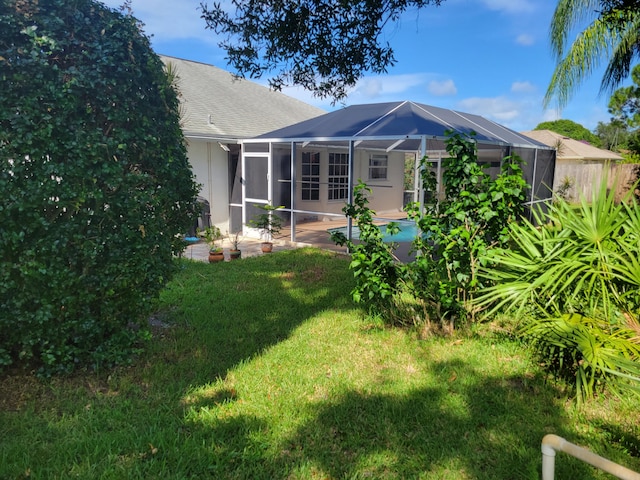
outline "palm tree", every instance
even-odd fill
[[[604,60],[609,62],[601,82],[600,92],[613,91],[629,74],[632,62],[636,57],[640,58],[640,0],[559,0],[551,22],[550,33],[551,45],[558,62],[543,102],[547,107],[553,98],[557,97],[559,107],[565,106],[579,85]],[[571,45],[567,46],[569,33],[585,21],[591,23],[579,34]]]

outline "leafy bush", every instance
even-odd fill
[[[503,308],[513,310],[517,314],[528,313],[522,332],[528,337],[551,369],[559,375],[575,379],[578,398],[588,398],[604,383],[623,385],[631,376],[640,381],[640,366],[637,362],[640,351],[640,263],[638,259],[640,248],[640,209],[636,202],[615,204],[615,188],[607,189],[608,178],[604,178],[590,202],[583,198],[577,207],[561,199],[549,207],[548,214],[537,214],[536,223],[511,224],[509,234],[511,240],[510,247],[489,252],[486,259],[490,261],[479,275],[495,285],[486,288],[477,299],[477,304],[495,311]]]
[[[173,270],[172,256],[183,247],[177,235],[191,226],[196,192],[179,123],[177,96],[159,60],[133,17],[125,16],[91,0],[32,2],[9,0],[0,5],[0,167],[0,299],[0,364],[6,365],[21,359],[40,365],[43,374],[70,370],[82,364],[104,365],[125,359],[141,331],[136,326],[149,310],[149,302],[170,278]]]
[[[355,219],[359,232],[359,238],[357,242],[350,240],[341,232],[337,231],[332,234],[332,240],[339,245],[347,245],[352,257],[350,267],[356,280],[356,285],[351,293],[355,303],[362,303],[368,306],[370,314],[388,317],[393,307],[394,296],[401,291],[403,267],[397,263],[393,253],[394,245],[383,242],[384,235],[379,226],[374,223],[374,212],[369,208],[367,196],[372,190],[361,182],[354,188],[354,203],[346,206],[343,210],[346,216]],[[393,234],[398,232],[397,224],[392,223],[387,226],[388,233]]]
[[[434,200],[422,206],[416,203],[407,206],[409,218],[415,219],[420,231],[425,233],[414,239],[414,248],[421,253],[414,262],[408,265],[411,285],[416,296],[431,306],[432,315],[440,322],[448,322],[452,325],[457,321],[474,315],[470,302],[481,283],[477,275],[487,251],[491,248],[505,244],[508,224],[521,218],[524,212],[524,203],[527,186],[517,158],[509,157],[503,159],[501,173],[494,180],[485,172],[482,164],[478,163],[475,142],[456,134],[447,139],[447,151],[451,156],[443,161],[444,198],[438,201],[437,183],[434,174],[429,168],[427,157],[422,160],[422,179],[426,197]]]
[[[493,180],[478,162],[475,143],[470,139],[452,133],[445,144],[451,157],[445,160],[443,179],[445,198],[437,203],[437,182],[434,174],[429,170],[427,157],[422,160],[422,179],[426,197],[432,199],[432,203],[422,206],[416,203],[407,207],[409,218],[415,219],[420,231],[413,243],[420,255],[406,265],[399,264],[393,254],[395,245],[384,243],[381,229],[373,223],[373,213],[367,206],[366,194],[369,190],[363,183],[356,187],[353,204],[343,210],[347,216],[355,219],[360,231],[359,242],[349,242],[343,234],[334,235],[334,241],[340,244],[347,244],[352,254],[351,268],[357,281],[352,297],[357,301],[367,303],[371,310],[396,323],[422,323],[431,329],[431,319],[435,319],[440,327],[451,330],[455,322],[467,317],[470,300],[480,285],[477,272],[487,250],[494,245],[502,245],[507,239],[507,224],[523,215],[526,184],[516,158],[504,158],[501,174]],[[392,223],[387,228],[390,234],[397,232],[398,226]],[[415,318],[402,318],[403,313]]]

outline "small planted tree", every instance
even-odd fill
[[[471,301],[481,284],[478,271],[488,250],[507,242],[507,226],[512,222],[519,221],[524,212],[524,202],[527,187],[517,157],[503,158],[500,174],[493,180],[477,159],[477,150],[473,140],[453,133],[447,141],[447,151],[451,156],[443,161],[443,179],[444,198],[427,204],[423,207],[415,203],[408,207],[409,218],[413,218],[423,233],[414,240],[414,248],[422,254],[409,267],[412,287],[415,295],[423,299],[434,317],[441,323],[448,322],[451,329],[456,321],[465,319],[469,315],[473,318],[474,311]],[[428,158],[422,161],[422,177],[427,198],[438,198],[435,178],[428,168]]]
[[[477,274],[488,249],[504,244],[508,239],[508,223],[519,220],[524,211],[524,203],[527,186],[517,159],[510,157],[503,160],[501,174],[493,180],[478,162],[475,144],[472,140],[450,132],[446,148],[451,157],[445,160],[443,180],[444,198],[438,201],[437,182],[434,174],[429,170],[427,157],[422,160],[422,177],[425,197],[434,200],[423,206],[417,203],[407,205],[408,216],[416,221],[419,233],[412,244],[419,253],[413,261],[405,265],[398,263],[393,254],[394,244],[384,243],[382,231],[373,222],[372,212],[367,206],[366,185],[357,186],[353,205],[347,205],[344,210],[347,216],[354,218],[360,230],[359,242],[350,242],[342,235],[334,235],[334,241],[348,245],[352,254],[351,267],[358,282],[353,294],[355,300],[369,304],[375,311],[402,323],[410,323],[416,320],[430,325],[433,319],[448,330],[475,312],[471,300],[482,283]],[[398,226],[391,223],[389,233],[397,232]],[[399,301],[409,305],[403,313]],[[407,293],[413,298],[413,302],[405,302]],[[401,317],[415,315],[415,320]]]
[[[45,374],[70,371],[81,365],[105,366],[127,358],[143,330],[139,328],[150,308],[151,300],[170,278],[174,268],[172,256],[184,248],[179,237],[192,223],[196,191],[179,123],[177,95],[163,70],[161,59],[153,53],[136,20],[92,0],[32,2],[9,0],[0,5],[0,192],[0,366],[23,360],[34,363]]]
[[[283,222],[281,218],[275,212],[284,207],[280,206],[276,207],[270,204],[263,205],[256,205],[262,212],[255,215],[249,222],[250,227],[258,229],[263,240],[262,247],[262,251],[266,253],[271,252],[273,247],[272,241],[275,235],[277,235],[282,230]]]
[[[347,245],[352,257],[350,265],[356,280],[356,285],[351,293],[355,302],[367,305],[370,314],[389,318],[394,309],[394,298],[402,290],[402,277],[403,267],[397,262],[393,254],[394,244],[384,243],[384,236],[381,228],[374,223],[374,212],[368,206],[367,195],[372,191],[362,181],[355,187],[354,198],[354,203],[346,206],[343,210],[346,216],[355,219],[359,233],[358,240],[349,239],[345,234],[339,231],[332,232],[331,239],[339,245]],[[390,234],[399,232],[397,224],[391,223],[387,228]]]

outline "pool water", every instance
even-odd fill
[[[387,243],[409,243],[413,241],[418,234],[418,228],[414,221],[396,221],[400,229],[398,233],[394,235],[390,235],[386,233],[386,224],[380,226],[383,236],[383,241]],[[329,229],[330,234],[337,231],[347,235],[347,226],[331,229]],[[359,239],[359,228],[355,224],[352,228],[352,235],[353,239]]]

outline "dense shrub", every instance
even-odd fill
[[[640,206],[628,194],[627,203],[615,204],[615,188],[609,189],[606,175],[590,200],[583,198],[578,206],[561,199],[549,206],[548,212],[539,214],[535,225],[527,222],[511,225],[509,231],[511,241],[509,248],[493,250],[488,257],[487,267],[480,271],[481,277],[494,285],[486,288],[478,298],[478,304],[496,311],[500,309],[511,310],[521,321],[523,335],[529,339],[550,370],[562,377],[573,379],[579,399],[590,397],[601,387],[607,384],[615,389],[623,385],[640,389],[640,263],[637,258],[640,247]]]
[[[173,272],[172,257],[181,247],[178,235],[190,225],[196,192],[179,123],[177,96],[158,56],[153,53],[136,20],[91,0],[32,2],[5,0],[0,6],[0,233],[0,365],[7,365],[21,358],[41,366],[41,372],[69,371],[82,364],[104,365],[125,358],[141,329],[134,328],[147,313],[150,299],[155,296]]]

